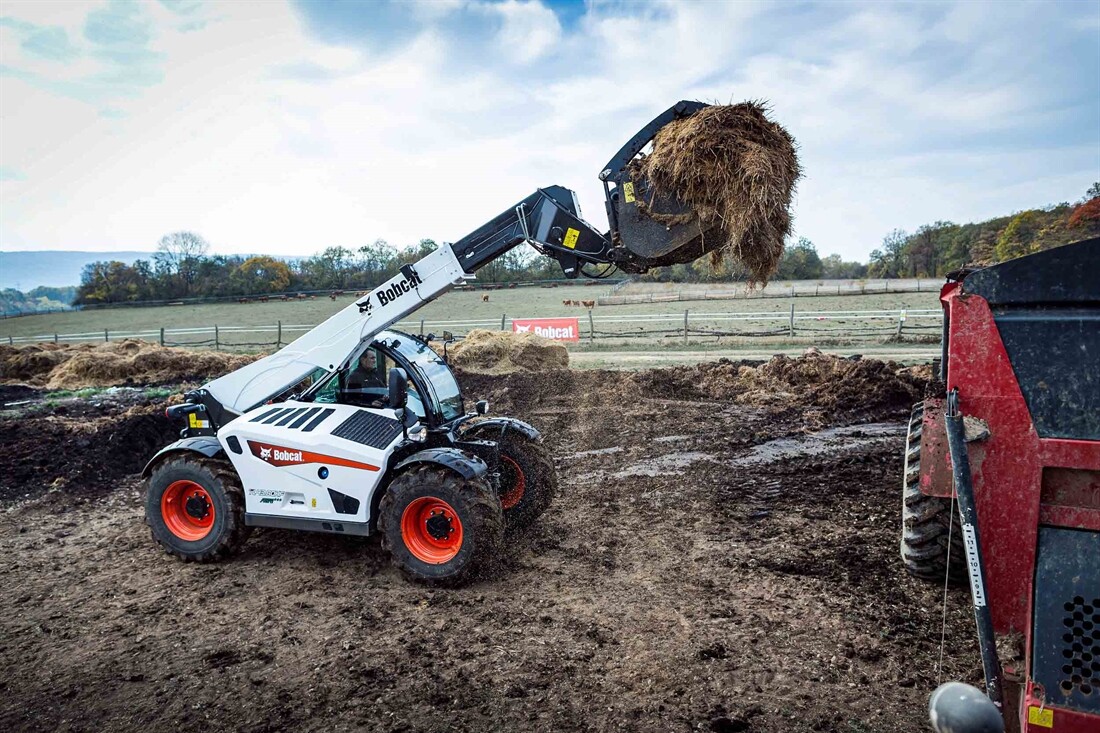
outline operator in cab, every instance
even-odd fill
[[[346,381],[345,389],[349,391],[368,389],[386,389],[386,383],[378,370],[378,357],[374,348],[367,348],[359,358],[357,365],[349,371]]]

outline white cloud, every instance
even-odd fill
[[[800,142],[807,176],[798,194],[795,227],[823,250],[863,259],[888,230],[945,218],[965,220],[1076,197],[1099,175],[1100,147],[1078,139],[1056,146],[1084,124],[1100,125],[1096,103],[1071,106],[1061,88],[1079,83],[1018,50],[1045,10],[964,3],[953,6],[824,6],[799,15],[792,6],[746,3],[591,3],[582,17],[565,23],[538,2],[423,2],[408,9],[418,28],[409,41],[384,53],[369,44],[321,43],[292,8],[276,3],[221,3],[180,14],[158,5],[140,5],[163,78],[158,84],[126,87],[87,84],[105,71],[84,34],[88,11],[117,6],[6,2],[3,12],[24,22],[64,28],[83,55],[66,65],[32,58],[2,31],[2,64],[34,74],[0,76],[0,167],[20,173],[0,180],[0,248],[151,249],[163,233],[184,228],[201,232],[221,251],[307,254],[332,245],[356,246],[381,236],[401,245],[426,237],[454,241],[536,188],[557,183],[577,189],[589,220],[604,223],[599,169],[624,141],[652,117],[682,97],[724,101],[766,97]],[[84,84],[89,96],[58,93],[57,82]],[[455,28],[479,17],[486,34],[471,36]]]

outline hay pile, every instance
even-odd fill
[[[699,366],[699,387],[704,394],[746,405],[758,405],[814,407],[845,411],[858,411],[864,408],[892,404],[906,408],[920,400],[925,381],[895,363],[868,359],[851,359],[825,354],[811,347],[800,359],[777,355],[764,364],[754,367],[724,361]]]
[[[201,382],[223,375],[258,358],[252,355],[240,355],[165,347],[139,340],[124,340],[118,342],[74,345],[36,344],[16,347],[0,346],[0,383],[22,383],[53,389],[77,389],[126,385],[178,384],[184,382]]]
[[[452,366],[467,372],[490,374],[503,374],[522,371],[533,372],[567,369],[569,365],[568,351],[563,344],[531,333],[518,333],[477,329],[472,331],[461,341],[449,348],[450,362]]]
[[[746,102],[734,105],[715,105],[702,109],[688,118],[667,123],[654,137],[652,153],[635,161],[635,172],[649,180],[654,195],[669,195],[681,199],[692,211],[686,215],[668,216],[647,212],[651,217],[666,224],[696,224],[703,236],[703,252],[710,252],[716,266],[724,257],[745,267],[753,281],[766,283],[776,269],[792,222],[789,210],[795,185],[801,174],[794,138],[780,125],[768,119],[765,105],[755,102]],[[700,253],[693,249],[692,258]]]

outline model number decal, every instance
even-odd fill
[[[985,607],[986,601],[978,563],[978,546],[973,525],[965,523],[962,527],[967,562],[969,567],[969,574],[974,604],[978,608]]]

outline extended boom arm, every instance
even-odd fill
[[[667,122],[691,115],[706,105],[681,101],[661,114],[629,140],[599,175],[604,183],[610,230],[603,234],[583,219],[574,192],[558,185],[539,189],[460,240],[442,247],[415,263],[402,266],[400,273],[274,354],[261,359],[205,385],[202,389],[188,395],[188,400],[203,404],[214,429],[240,414],[283,393],[318,369],[328,373],[344,369],[380,332],[474,275],[477,270],[524,242],[559,262],[567,278],[585,275],[586,264],[616,265],[634,273],[677,261],[677,253],[687,253],[690,258],[702,236],[697,227],[664,224],[641,215],[639,204],[648,187],[644,179],[632,179],[629,163]],[[676,214],[678,201],[658,200],[663,210]]]

